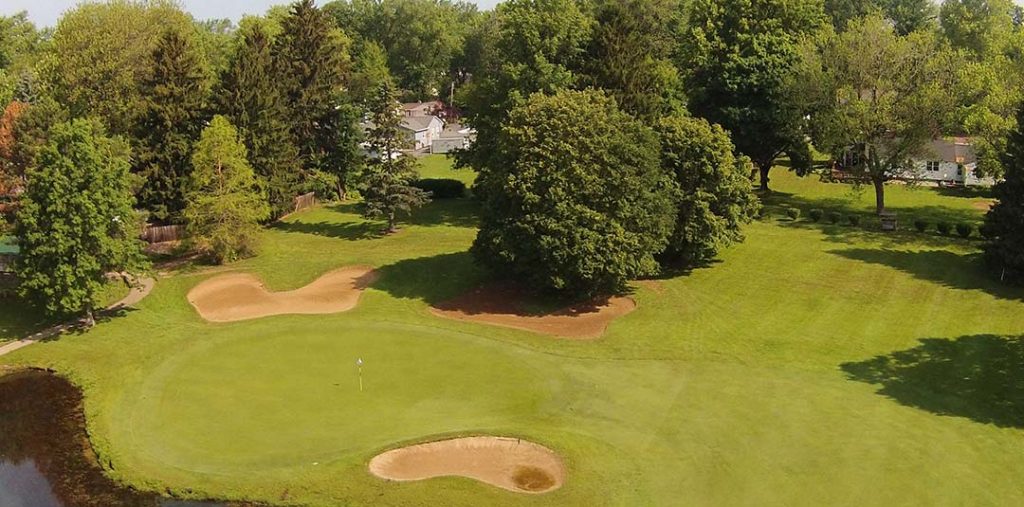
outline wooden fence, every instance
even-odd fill
[[[306,194],[300,195],[294,198],[294,212],[296,212],[312,207],[316,204],[316,199],[314,191]]]
[[[165,226],[146,226],[140,238],[151,244],[180,240],[184,235],[184,227],[181,225],[169,225]]]

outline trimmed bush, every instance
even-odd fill
[[[795,221],[798,220],[801,214],[801,210],[797,208],[789,208],[786,210],[786,214],[791,220]]]
[[[914,227],[918,232],[923,233],[927,231],[929,224],[928,222],[922,219],[916,219],[914,222]]]
[[[833,211],[828,213],[828,219],[831,224],[837,224],[841,221],[842,215],[838,212]]]
[[[856,227],[860,225],[861,219],[860,215],[852,214],[847,217],[848,222],[850,226]]]
[[[952,229],[952,227],[949,223],[944,221],[939,221],[936,225],[938,232],[943,235],[949,235]]]
[[[824,212],[820,209],[810,209],[808,215],[812,222],[819,222],[823,216]]]
[[[956,228],[957,234],[963,238],[969,238],[972,234],[974,230],[973,225],[966,223],[957,223]]]
[[[453,179],[421,179],[413,182],[412,186],[431,193],[433,199],[453,199],[466,197],[466,186],[463,182]]]

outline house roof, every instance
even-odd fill
[[[401,123],[401,127],[416,132],[427,130],[434,120],[441,121],[440,119],[434,116],[426,116],[418,117],[415,116],[411,117],[403,117]]]
[[[930,160],[937,160],[945,162],[964,164],[968,164],[975,163],[977,159],[975,152],[968,138],[962,137],[954,137],[952,138],[941,138],[931,141],[925,148],[923,158]]]

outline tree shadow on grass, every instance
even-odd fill
[[[337,215],[337,220],[323,220],[313,223],[300,214],[291,220],[275,223],[272,228],[282,231],[316,235],[347,240],[359,240],[385,237],[383,231],[386,225],[380,220],[352,219],[362,215],[361,203],[326,204],[322,209]],[[439,226],[462,227],[477,227],[479,222],[477,214],[479,203],[470,199],[446,199],[433,202],[421,208],[413,211],[411,215],[399,217],[399,228],[408,225],[426,227]]]
[[[1024,428],[1024,337],[1018,336],[975,335],[961,337],[955,340],[934,338],[922,339],[917,347],[880,356],[865,361],[842,364],[841,368],[850,379],[880,386],[878,393],[905,405],[941,415],[965,417],[977,422],[1012,428]]]
[[[396,298],[402,299],[421,300],[431,305],[435,305],[458,296],[485,282],[488,278],[486,272],[475,264],[470,253],[466,251],[402,260],[378,269],[381,278],[371,286],[375,289],[383,291]]]
[[[861,215],[864,226],[880,229],[877,218],[873,212],[873,208],[847,197],[831,196],[811,197],[776,191],[760,195],[762,202],[774,214],[782,214],[785,208],[794,207],[802,210],[805,217],[811,209],[820,209],[827,213],[835,211],[841,213],[844,218],[851,214]],[[887,201],[889,211],[896,213],[903,228],[912,229],[914,220],[923,219],[930,223],[930,227],[934,229],[936,223],[942,221],[952,224],[961,223],[979,224],[983,219],[985,210],[932,205],[902,206],[893,204],[890,197]],[[985,196],[982,190],[955,190],[962,194],[944,193],[937,188],[916,188],[914,192],[933,192],[945,197],[971,199]],[[830,185],[843,185],[838,182]],[[874,192],[865,188],[865,192]]]
[[[839,256],[872,264],[888,266],[912,275],[917,278],[936,283],[949,288],[965,290],[981,290],[999,298],[1019,301],[1024,300],[1024,290],[1002,284],[990,276],[981,264],[980,254],[967,254],[963,255],[943,250],[911,251],[887,249],[847,249],[830,252]]]

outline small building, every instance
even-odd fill
[[[468,128],[464,128],[460,125],[454,123],[447,126],[440,136],[434,140],[431,146],[431,153],[438,154],[443,154],[452,152],[456,150],[468,148],[475,138],[475,130]]]
[[[444,117],[445,105],[440,101],[430,101],[426,102],[405,103],[401,105],[402,114],[406,117],[426,117],[431,116]]]
[[[444,122],[436,116],[409,116],[402,118],[400,126],[407,134],[408,140],[412,149],[417,151],[430,149],[434,140],[440,138],[444,128]]]

